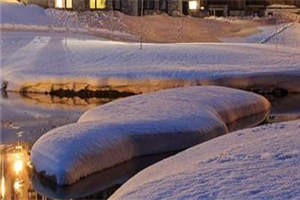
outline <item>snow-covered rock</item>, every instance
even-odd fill
[[[189,87],[166,90],[155,93],[144,94],[118,100],[112,102],[88,111],[82,115],[77,123],[54,129],[42,136],[33,146],[31,158],[37,171],[53,178],[59,185],[70,184],[87,175],[111,167],[138,156],[181,150],[218,136],[229,132],[229,125],[242,121],[242,127],[249,127],[261,122],[269,111],[271,105],[264,97],[248,92],[229,88],[209,86]],[[251,119],[245,123],[244,118]]]
[[[140,172],[132,178],[114,193],[110,200],[122,199],[135,200],[141,199],[154,200],[162,199],[166,200],[193,199],[267,199],[298,199],[300,195],[300,131],[300,120],[296,121],[277,124],[270,124],[255,128],[243,130],[203,143],[153,165]]]

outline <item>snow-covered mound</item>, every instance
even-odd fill
[[[135,157],[184,149],[228,132],[228,125],[248,117],[260,115],[247,123],[243,122],[243,127],[251,126],[261,122],[269,111],[270,104],[264,97],[244,91],[222,87],[206,86],[203,87],[190,87],[173,89],[130,97],[112,102],[88,111],[80,118],[78,123],[68,125],[52,130],[40,138],[33,146],[31,157],[36,170],[54,179],[59,185],[70,184],[87,175],[116,165]]]
[[[298,199],[300,195],[300,120],[292,122],[266,125],[260,127],[238,131],[229,135],[223,136],[205,143],[196,146],[149,167],[139,173],[132,178],[113,194],[110,200],[120,199],[125,200],[132,200],[145,199],[149,200],[160,199],[168,200],[185,199],[285,199]]]
[[[1,64],[2,72],[2,79],[8,81],[8,90],[34,92],[42,92],[60,89],[80,90],[87,88],[92,90],[112,88],[118,90],[124,90],[137,93],[151,91],[159,89],[189,85],[212,84],[242,88],[247,88],[253,86],[259,86],[282,87],[288,90],[300,92],[300,56],[299,49],[257,44],[218,44],[214,43],[168,44],[144,44],[143,50],[139,50],[139,44],[97,40],[84,37],[70,37],[66,38],[64,34],[39,34],[16,32],[3,32]]]
[[[75,33],[87,35],[95,35],[108,38],[131,40],[136,40],[135,36],[125,32],[125,26],[120,22],[119,17],[115,17],[111,12],[99,11],[89,11],[81,12],[65,10],[49,9],[45,9],[33,4],[25,5],[17,2],[11,2],[11,3],[0,1],[1,16],[0,19],[0,30],[19,31],[52,32],[61,33],[59,32],[70,33]],[[114,23],[114,31],[111,30],[111,24],[107,23]],[[117,16],[121,15],[118,12]]]
[[[1,2],[0,0],[1,18],[1,24],[10,24],[37,25],[47,25],[52,24],[51,20],[45,12],[45,9],[35,5],[26,5],[19,3],[13,3]]]

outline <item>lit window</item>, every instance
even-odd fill
[[[66,8],[71,9],[72,7],[72,0],[55,0],[55,8]]]
[[[72,8],[72,0],[66,0],[66,8],[70,8],[68,9]]]
[[[95,0],[90,0],[90,9],[95,9],[96,8],[96,4]]]
[[[198,5],[196,4],[198,4],[197,1],[189,1],[189,9],[194,10],[196,10]]]
[[[56,0],[55,3],[55,7],[58,8],[64,8],[64,0]]]
[[[106,7],[106,0],[90,0],[90,9],[105,9]]]

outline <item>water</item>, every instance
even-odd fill
[[[83,99],[78,97],[72,98],[64,98],[35,94],[26,95],[26,96],[15,93],[2,94],[1,102],[1,118],[0,147],[1,173],[0,192],[2,199],[22,200],[41,199],[106,199],[118,188],[131,177],[138,172],[148,166],[174,153],[150,156],[147,156],[132,160],[123,164],[96,174],[91,175],[75,184],[67,187],[58,187],[38,177],[33,171],[30,162],[30,149],[34,142],[45,133],[53,128],[61,126],[65,124],[76,122],[83,112],[96,106],[112,101],[114,99],[107,99],[95,98]],[[267,123],[300,119],[300,94],[279,98],[269,98],[273,107],[270,115],[267,120]]]

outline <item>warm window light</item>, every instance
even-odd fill
[[[96,4],[95,0],[90,0],[90,9],[95,9],[96,8]]]
[[[189,1],[189,9],[194,10],[198,9],[197,8],[197,3],[198,5],[197,1]]]
[[[90,0],[90,9],[105,9],[106,7],[106,0]]]
[[[72,0],[55,0],[55,8],[66,8],[71,9],[72,7]]]
[[[64,0],[56,0],[55,3],[55,7],[58,8],[64,8]]]
[[[23,167],[23,162],[20,160],[16,160],[14,163],[14,167],[13,165],[15,173],[18,174],[19,174]]]
[[[72,8],[72,0],[66,0],[66,8]]]
[[[104,9],[105,7],[106,2],[105,1],[107,0],[96,0],[97,2],[97,8],[100,9]]]

